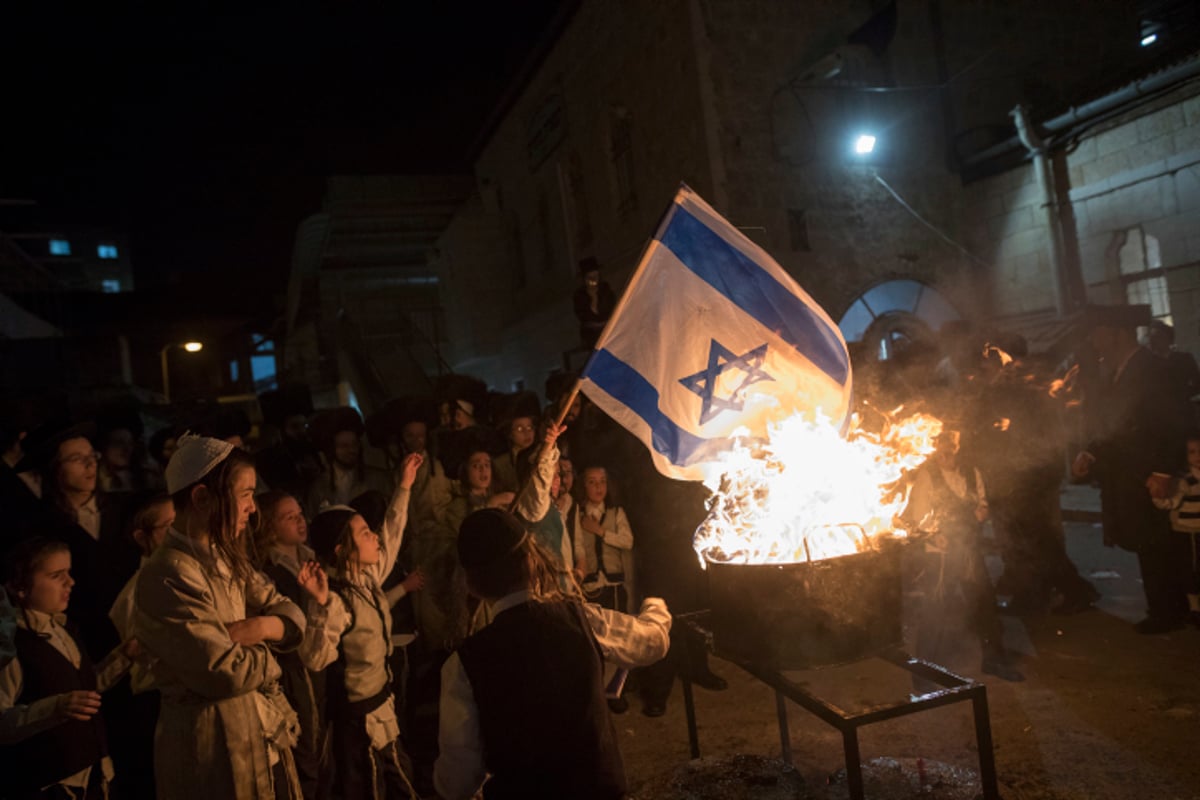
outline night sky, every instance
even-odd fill
[[[393,1],[385,3],[247,3],[232,14],[156,10],[111,11],[106,4],[8,3],[0,14],[5,42],[0,52],[4,110],[0,131],[0,198],[28,197],[39,201],[39,211],[5,209],[4,226],[11,231],[14,221],[97,223],[128,233],[139,286],[191,284],[200,276],[248,291],[283,290],[297,222],[320,207],[325,175],[340,173],[427,173],[469,170],[468,150],[488,116],[550,22],[562,0],[524,0],[508,3],[422,3]]]

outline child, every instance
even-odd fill
[[[632,552],[634,537],[624,509],[610,501],[607,470],[601,466],[589,466],[582,472],[583,498],[575,505],[574,536],[574,572],[587,599],[607,609],[628,613],[632,602]],[[609,699],[609,708],[615,713],[624,713],[628,707],[622,684],[617,697]]]
[[[390,602],[380,585],[392,569],[402,541],[412,485],[423,458],[412,453],[402,462],[400,480],[382,525],[382,537],[371,531],[362,516],[349,506],[334,506],[315,516],[311,528],[313,547],[330,576],[315,561],[303,565],[296,580],[312,596],[308,603],[309,640],[319,640],[324,646],[302,651],[309,669],[320,670],[332,664],[327,680],[335,766],[335,781],[345,797],[415,798],[406,756],[402,756],[398,741],[400,735],[387,659],[392,652]]]
[[[9,557],[7,589],[18,609],[15,637],[16,658],[0,671],[0,759],[7,795],[16,798],[57,797],[65,793],[73,798],[104,798],[113,775],[103,720],[99,714],[102,693],[116,683],[128,669],[137,644],[130,639],[94,668],[74,628],[63,626],[73,584],[70,552],[66,543],[35,537],[20,544]]]
[[[628,613],[631,598],[627,592],[627,582],[632,579],[632,552],[634,536],[623,508],[610,502],[607,470],[602,466],[588,466],[582,473],[583,497],[576,506],[574,553],[576,573],[587,597],[605,608]]]
[[[917,557],[919,561],[918,588],[921,600],[916,646],[917,657],[940,662],[949,657],[958,638],[951,624],[959,618],[964,618],[969,632],[979,639],[982,649],[982,672],[1010,681],[1023,681],[1024,677],[1011,662],[1002,644],[1002,627],[995,607],[995,593],[986,569],[981,539],[981,527],[989,512],[983,481],[978,470],[964,463],[959,454],[961,437],[957,431],[944,431],[935,440],[935,453],[917,472],[903,517],[913,531],[922,530],[933,534]]]
[[[154,797],[154,734],[160,706],[160,696],[153,683],[153,659],[143,651],[131,668],[129,685],[118,687],[106,708],[114,760],[119,770],[116,795],[122,797]],[[131,538],[140,549],[142,566],[164,541],[175,518],[174,504],[166,493],[151,493],[140,502],[132,520]],[[135,573],[120,592],[109,611],[109,616],[123,641],[133,637],[135,593],[139,573]]]
[[[548,597],[539,591],[537,546],[516,516],[490,508],[470,515],[462,526],[456,547],[473,594],[491,607],[493,622],[467,639],[443,666],[440,707],[439,754],[435,769],[437,796],[455,800],[478,797],[482,783],[491,774],[482,794],[491,797],[599,799],[625,797],[627,788],[615,729],[604,709],[603,660],[622,667],[646,666],[662,658],[668,650],[671,615],[662,599],[648,598],[635,618],[570,600]]]
[[[135,512],[132,521],[131,537],[141,552],[141,565],[138,573],[134,574],[121,590],[109,611],[109,616],[123,641],[133,637],[134,607],[135,588],[141,568],[164,541],[175,520],[174,504],[169,496],[163,493],[152,495],[141,503]],[[152,676],[147,666],[135,662],[131,672],[134,693],[138,693],[152,689]]]
[[[227,442],[211,438],[184,435],[166,468],[166,482],[176,508],[177,518],[164,541],[141,570],[135,590],[135,629],[146,650],[157,659],[152,670],[163,697],[155,738],[155,768],[158,797],[185,800],[298,798],[299,789],[291,753],[299,725],[278,684],[281,672],[272,651],[286,652],[299,646],[306,625],[303,613],[252,566],[246,553],[245,534],[255,504],[256,473],[250,456]]]
[[[1173,490],[1169,497],[1152,499],[1158,508],[1170,511],[1171,530],[1177,534],[1171,551],[1177,555],[1176,564],[1187,565],[1185,590],[1188,604],[1188,618],[1193,625],[1200,628],[1200,555],[1197,550],[1200,543],[1200,430],[1189,434],[1186,441],[1188,470],[1173,481]]]

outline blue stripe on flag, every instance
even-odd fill
[[[658,404],[660,394],[649,381],[632,367],[605,349],[594,352],[586,367],[582,377],[588,379],[642,419],[650,429],[652,447],[676,466],[686,466],[693,463],[714,460],[718,454],[730,450],[734,441],[727,438],[702,438],[682,428],[661,411]]]
[[[676,206],[673,216],[660,240],[682,264],[764,326],[777,334],[831,378],[844,386],[849,372],[849,363],[838,334],[800,298],[745,254],[725,241],[705,224],[681,206]]]

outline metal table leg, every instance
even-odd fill
[[[973,711],[980,769],[980,782],[984,800],[1000,800],[995,766],[992,736],[990,726],[990,715],[985,686],[981,686],[972,698]]]
[[[864,800],[865,796],[860,758],[860,752],[856,726],[843,730],[843,739],[845,763],[849,793],[849,799],[854,800]]]
[[[699,741],[692,685],[690,680],[681,676],[681,680],[685,709],[691,758],[696,759],[700,757]]]
[[[790,744],[790,732],[788,722],[786,702],[786,698],[780,691],[776,690],[775,693],[777,715],[781,745],[781,758],[784,763],[789,766],[793,766],[792,754]]]

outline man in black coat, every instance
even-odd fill
[[[1146,306],[1090,307],[1087,317],[1089,345],[1099,358],[1101,370],[1084,405],[1090,430],[1092,443],[1076,457],[1072,469],[1076,477],[1094,477],[1100,485],[1105,543],[1137,553],[1147,602],[1148,616],[1134,627],[1139,633],[1154,634],[1181,628],[1187,616],[1186,585],[1186,538],[1171,533],[1166,514],[1155,507],[1151,498],[1167,496],[1171,476],[1182,466],[1189,410],[1172,389],[1163,360],[1137,344],[1136,326],[1149,321]]]

